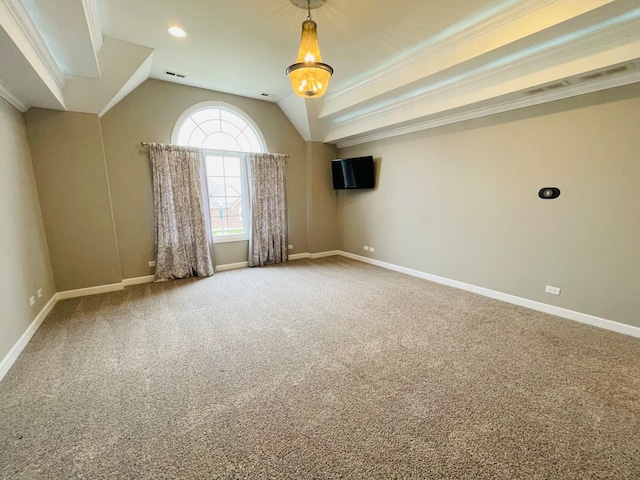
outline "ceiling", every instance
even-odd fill
[[[296,60],[301,24],[307,12],[283,0],[0,0],[0,95],[23,111],[35,107],[103,114],[149,77],[277,103],[306,140],[329,142],[345,146],[607,88],[640,81],[640,0],[329,0],[311,13],[317,23],[322,59],[336,70],[325,97],[305,100],[293,94],[284,69]],[[166,28],[177,24],[188,32],[185,38],[170,37]]]

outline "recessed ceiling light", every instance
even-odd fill
[[[173,36],[181,38],[186,36],[187,35],[186,31],[181,28],[177,26],[173,26],[168,29],[168,32]]]

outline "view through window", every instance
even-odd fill
[[[245,183],[242,166],[244,162],[244,157],[233,153],[217,154],[213,153],[205,155],[207,185],[212,233],[214,235],[240,235],[245,233],[245,224],[243,214],[243,188]]]

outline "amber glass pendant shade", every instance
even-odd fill
[[[288,67],[286,72],[290,79],[294,92],[298,95],[305,98],[318,97],[322,96],[326,91],[330,79],[333,73],[333,68],[322,62],[317,36],[317,24],[308,17],[302,24],[302,32],[300,46],[296,63]]]

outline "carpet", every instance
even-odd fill
[[[9,479],[538,479],[640,479],[640,340],[340,257],[329,258],[217,273],[212,277],[132,286],[122,291],[59,301],[0,385],[0,478]]]

